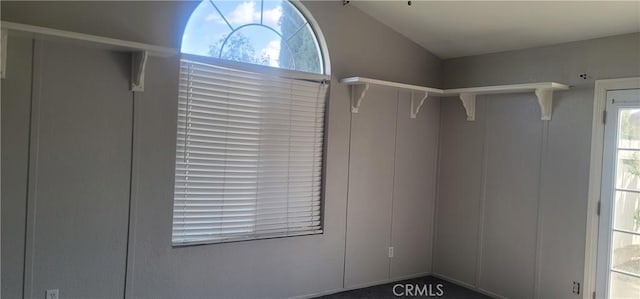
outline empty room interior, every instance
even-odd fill
[[[1,207],[1,298],[181,298],[461,298],[640,299],[640,1],[328,1],[281,0],[113,1],[0,1],[1,26]]]

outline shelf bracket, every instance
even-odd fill
[[[424,94],[423,98],[422,98],[417,106],[415,106],[414,94],[412,91],[411,96],[411,106],[410,117],[411,119],[415,119],[421,108],[427,99],[429,94],[425,90]]]
[[[475,121],[476,99],[476,94],[468,93],[461,93],[459,97],[461,101],[466,112],[468,122],[469,121]]]
[[[541,111],[541,120],[551,120],[553,91],[552,89],[544,88],[539,88],[535,90],[535,91]]]
[[[144,51],[136,51],[131,53],[132,58],[131,65],[131,91],[136,92],[144,92],[144,85],[146,66],[148,58],[148,52],[143,50]]]
[[[359,111],[360,106],[368,89],[369,89],[369,84],[359,84],[355,85],[351,85],[351,112],[354,113],[358,113]],[[355,98],[355,94],[359,94],[356,100],[356,98]]]
[[[6,29],[1,29],[1,35],[0,56],[1,58],[0,63],[0,77],[5,79],[6,75],[7,48],[8,36],[8,30]]]

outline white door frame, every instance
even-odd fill
[[[607,92],[611,90],[628,89],[635,89],[640,88],[640,77],[629,78],[598,80],[595,83],[592,129],[591,148],[590,169],[587,214],[587,221],[585,245],[585,256],[583,288],[583,299],[591,299],[596,286],[596,268],[598,241],[599,216],[597,214],[599,200],[600,202],[604,144],[604,131],[605,125],[603,121],[606,105],[606,98]]]

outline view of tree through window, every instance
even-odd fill
[[[640,150],[640,109],[624,108],[619,111],[618,143],[616,152],[618,163],[616,170],[615,201],[613,207],[613,224],[611,265],[612,269],[619,272],[611,272],[611,283],[610,292],[611,298],[632,298],[640,288],[640,281],[638,277],[640,273]]]
[[[182,44],[182,53],[219,58],[229,60],[306,72],[322,74],[324,70],[320,49],[315,35],[311,27],[296,7],[287,0],[222,1],[203,0],[193,13],[185,29]]]

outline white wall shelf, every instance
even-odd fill
[[[459,96],[467,115],[467,120],[471,121],[475,120],[476,95],[510,93],[534,92],[538,99],[538,103],[541,109],[541,120],[551,120],[553,91],[558,90],[565,90],[570,87],[561,83],[549,82],[518,84],[450,89],[441,89],[393,82],[361,77],[348,77],[340,80],[340,82],[351,86],[351,109],[353,113],[358,113],[363,100],[370,85],[378,85],[407,90],[411,91],[411,106],[410,117],[415,118],[428,96]],[[414,92],[420,92],[424,95],[417,105],[414,99]]]
[[[2,76],[5,77],[6,53],[7,35],[13,35],[28,36],[34,38],[48,40],[57,40],[75,42],[91,47],[115,51],[126,52],[130,52],[132,55],[131,91],[144,91],[144,73],[146,69],[147,56],[168,57],[176,55],[180,52],[176,49],[141,43],[87,34],[55,29],[11,22],[1,21],[2,35],[2,59],[0,68],[2,69]]]
[[[443,90],[435,88],[400,83],[368,78],[362,77],[348,77],[340,80],[340,82],[351,86],[351,111],[354,113],[358,113],[363,100],[370,85],[375,85],[391,87],[411,91],[411,105],[410,118],[416,118],[417,115],[430,94],[435,94],[439,95],[443,93]],[[419,101],[416,104],[416,99],[414,99],[414,92],[419,93],[421,97]]]
[[[541,120],[550,120],[552,112],[552,103],[553,91],[558,90],[565,90],[569,88],[569,86],[563,84],[552,82],[542,82],[540,83],[532,83],[505,85],[478,87],[449,89],[444,90],[444,96],[459,96],[467,114],[467,120],[475,120],[475,103],[477,95],[512,93],[534,92],[538,99],[538,103],[541,110]]]

